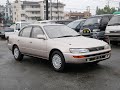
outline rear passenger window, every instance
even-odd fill
[[[28,26],[30,27],[25,27],[19,34],[19,36],[26,37],[30,37],[31,32],[32,28],[32,26]]]
[[[37,26],[33,27],[33,28],[31,36],[33,38],[37,38],[37,35],[43,34],[42,35],[44,34],[42,28],[38,27],[40,26]]]

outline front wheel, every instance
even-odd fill
[[[23,59],[23,53],[22,55],[18,47],[16,46],[14,46],[13,51],[13,53],[15,60],[20,61]]]
[[[51,56],[51,62],[54,70],[59,72],[62,71],[63,71],[65,65],[65,61],[64,57],[62,53],[58,51],[54,51]]]

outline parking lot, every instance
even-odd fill
[[[44,60],[42,60],[35,58],[29,57],[25,57],[22,62],[15,61],[11,52],[11,51],[8,50],[7,46],[7,42],[4,40],[0,40],[0,90],[49,90],[47,89],[56,90],[100,90],[120,90],[120,46],[112,46],[112,55],[110,59],[99,63],[98,65],[94,65],[94,66],[86,64],[80,64],[74,65],[76,64],[71,64],[67,65],[65,72],[61,73],[55,72],[51,67],[50,63]]]

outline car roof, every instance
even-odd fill
[[[80,19],[76,20],[73,21],[80,21],[85,20],[87,19]]]
[[[63,24],[49,24],[51,23],[41,24],[38,23],[34,24],[30,24],[28,25],[33,25],[33,26],[37,25],[42,27],[46,26],[55,25],[59,26],[62,25],[66,26]]]
[[[19,21],[21,22],[15,22],[18,23],[31,23],[29,22]]]
[[[112,14],[103,14],[101,15],[97,15],[91,16],[91,18],[95,17],[99,17],[110,16],[115,16]]]

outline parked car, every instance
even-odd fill
[[[45,20],[41,21],[37,21],[33,23],[46,24],[62,24],[66,25],[72,21],[73,20]]]
[[[55,22],[58,24],[62,24],[66,25],[73,21],[74,20],[56,20]]]
[[[3,39],[5,39],[5,33],[10,33],[14,32],[14,29],[9,27],[3,27],[0,31],[0,37]]]
[[[120,15],[117,15],[113,16],[111,20],[109,22],[106,28],[105,33],[108,37],[109,35],[110,40],[112,44],[116,44],[117,45],[120,41]]]
[[[31,23],[29,22],[17,22],[9,27],[14,30],[11,32],[5,32],[5,38],[7,38],[11,35],[15,34],[19,34],[17,33],[25,26]]]
[[[80,32],[81,27],[84,23],[86,19],[79,19],[81,20],[76,20],[72,22],[70,22],[67,26],[73,29],[78,32]]]
[[[53,20],[44,20],[42,21],[36,21],[33,23],[45,24],[51,24],[54,23],[52,24],[57,23]]]
[[[89,38],[81,36],[74,30],[70,28],[65,25],[57,24],[32,24],[25,27],[20,31],[18,35],[11,35],[8,40],[8,46],[9,48],[12,52],[16,60],[20,61],[22,60],[24,55],[32,56],[47,59],[45,60],[50,60],[55,71],[61,71],[64,69],[65,63],[93,63],[95,64],[99,62],[107,59],[110,58],[110,53],[111,49],[109,45],[105,42],[100,40]]]
[[[114,15],[108,14],[104,14],[106,15],[99,15],[93,16],[87,19],[81,28],[80,33],[85,36],[89,36],[89,37],[98,39],[103,40],[109,43],[109,39],[106,35],[105,37],[105,30],[108,23],[112,17]]]

